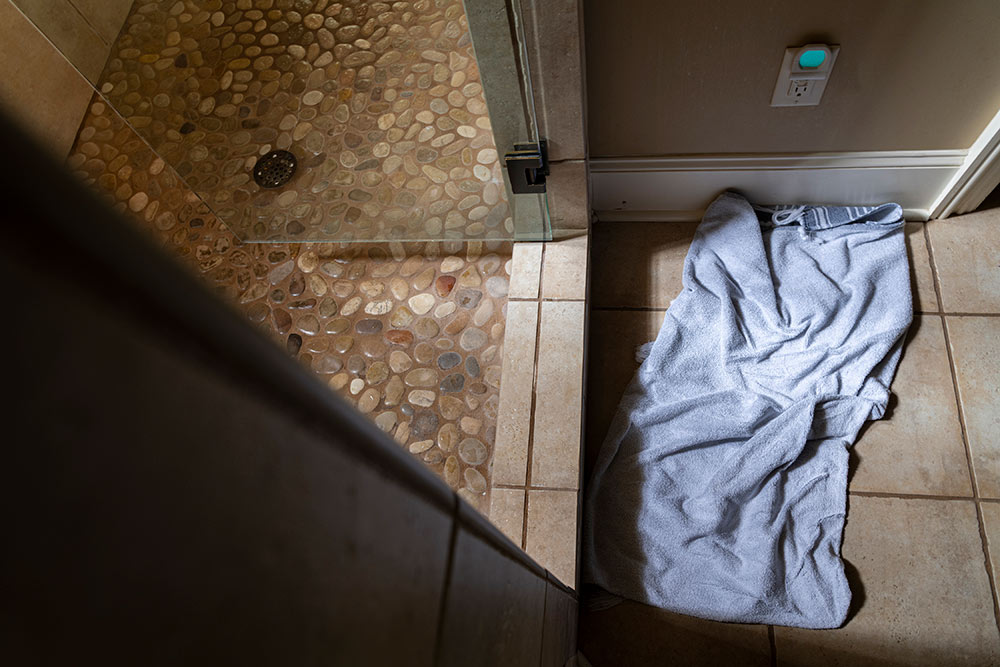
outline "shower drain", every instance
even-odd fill
[[[261,157],[254,166],[253,177],[256,183],[263,188],[276,188],[285,185],[294,175],[297,165],[297,159],[291,152],[283,150],[275,150]]]

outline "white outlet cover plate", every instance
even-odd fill
[[[801,47],[788,48],[785,51],[782,63],[775,86],[770,106],[774,107],[815,106],[819,104],[839,53],[839,46],[830,46],[831,56],[828,64],[824,72],[810,73],[810,81],[812,85],[809,94],[795,98],[788,94],[793,78],[791,72],[794,57]],[[816,77],[821,73],[823,77]]]

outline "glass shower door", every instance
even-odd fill
[[[395,3],[315,0],[135,0],[101,70],[76,64],[108,102],[241,240],[250,242],[454,240],[471,239],[545,240],[551,237],[544,188],[544,144],[537,135],[517,0],[421,0]],[[34,0],[13,0],[59,48],[61,36],[36,9]]]

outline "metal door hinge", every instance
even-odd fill
[[[514,145],[514,151],[505,154],[504,158],[513,194],[523,194],[542,193],[546,192],[546,177],[549,173],[546,140],[541,140],[537,143],[518,143]]]

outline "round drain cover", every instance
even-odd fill
[[[263,188],[276,188],[285,185],[294,174],[297,166],[297,159],[291,152],[283,150],[275,150],[261,157],[254,166],[253,175],[255,182]]]

